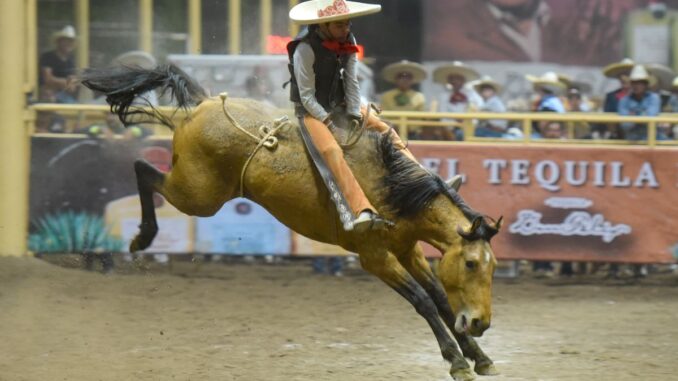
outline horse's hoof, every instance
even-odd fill
[[[450,370],[450,374],[455,381],[472,381],[476,379],[473,373],[470,368],[464,368],[462,369],[452,369]]]
[[[499,373],[495,367],[494,364],[490,363],[489,364],[485,363],[487,364],[477,364],[474,369],[477,374],[479,375],[488,376],[492,376],[499,375]]]

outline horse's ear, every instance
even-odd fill
[[[471,225],[468,229],[464,229],[460,226],[457,227],[457,233],[466,239],[473,239],[474,236],[475,238],[475,233],[477,229],[481,226],[483,221],[482,217],[478,216],[478,217],[474,218]]]
[[[499,231],[503,223],[503,216],[500,216],[498,220],[496,222],[494,228],[498,231]]]
[[[458,192],[463,182],[463,176],[461,175],[455,175],[447,181],[447,185],[451,188],[456,192]]]

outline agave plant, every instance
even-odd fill
[[[101,217],[96,215],[82,212],[78,213],[70,211],[61,213],[48,214],[33,223],[37,231],[29,236],[29,247],[31,251],[43,253],[49,252],[72,253],[95,252],[121,252],[124,245],[123,241],[110,235],[109,230]]]

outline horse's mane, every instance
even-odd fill
[[[382,180],[387,192],[385,201],[398,218],[412,218],[428,207],[435,197],[442,194],[448,197],[455,206],[459,208],[465,217],[470,221],[482,220],[481,229],[477,230],[473,237],[464,237],[466,238],[477,239],[482,238],[488,241],[498,231],[485,222],[484,215],[472,209],[457,192],[453,189],[439,176],[427,170],[411,160],[403,154],[394,146],[389,133],[375,137],[377,148],[381,155],[387,174]]]

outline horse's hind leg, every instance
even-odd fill
[[[435,304],[426,292],[398,261],[396,257],[390,253],[361,253],[360,258],[362,267],[382,280],[412,304],[415,309],[427,322],[431,328],[438,342],[443,358],[451,363],[451,374],[455,381],[467,381],[475,379],[468,364],[440,320]]]
[[[486,355],[471,336],[459,333],[454,329],[455,319],[453,312],[450,307],[444,290],[440,282],[431,270],[420,245],[416,244],[410,251],[398,256],[398,259],[403,266],[424,289],[431,298],[437,307],[438,313],[453,334],[465,357],[472,359],[475,363],[474,369],[477,374],[484,375],[494,375],[498,374],[491,359]]]
[[[150,164],[142,159],[135,161],[135,168],[138,190],[141,203],[142,215],[142,220],[140,226],[140,231],[130,244],[129,252],[134,252],[143,250],[150,246],[158,231],[153,195],[155,191],[161,188],[165,180],[165,175]]]

